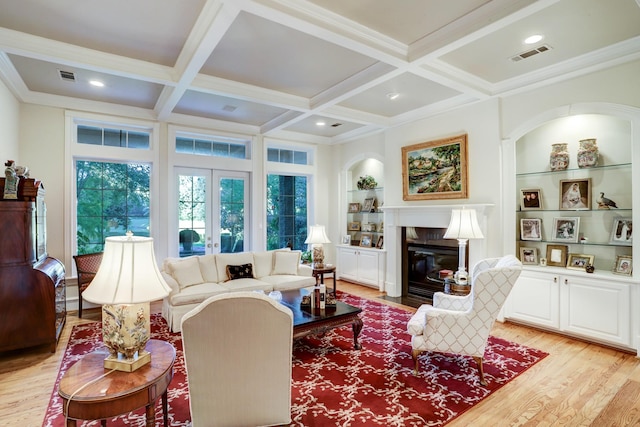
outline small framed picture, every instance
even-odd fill
[[[613,273],[617,274],[630,276],[632,272],[632,256],[622,256],[618,255],[614,267]]]
[[[351,235],[343,235],[342,238],[342,244],[345,245],[350,245],[351,241]]]
[[[537,219],[522,218],[520,224],[520,230],[521,240],[542,241],[541,232],[541,219]]]
[[[361,225],[361,231],[366,232],[375,232],[376,230],[376,224],[374,223],[365,223]]]
[[[380,222],[379,226],[378,227],[378,232],[382,233],[384,230],[384,222]]]
[[[632,218],[614,218],[610,239],[610,244],[630,246],[632,245]]]
[[[538,264],[538,255],[537,248],[525,247],[520,247],[520,258],[523,265],[533,265]]]
[[[550,266],[566,267],[567,263],[567,254],[568,250],[566,245],[553,245],[549,244],[551,245],[547,245],[546,251],[547,265]]]
[[[375,204],[375,198],[368,198],[364,200],[362,207],[362,212],[371,212],[374,210]]]
[[[560,210],[591,210],[591,178],[585,178],[583,179],[569,179],[560,181],[559,190],[559,206]]]
[[[361,209],[361,207],[360,203],[349,203],[348,212],[349,213],[359,213]]]
[[[562,242],[577,243],[579,236],[579,225],[580,217],[558,217],[554,218],[553,233],[552,240]]]
[[[371,233],[362,233],[360,242],[360,246],[363,247],[372,247],[372,241],[373,237]]]
[[[383,246],[384,236],[379,236],[376,244],[376,248],[381,249],[383,249]]]
[[[521,210],[538,210],[542,209],[541,190],[539,189],[521,189]]]
[[[351,231],[359,231],[360,229],[360,223],[359,221],[355,221],[353,222],[349,222],[348,226],[348,230]]]
[[[584,271],[588,265],[593,265],[594,261],[594,255],[574,254],[569,254],[567,263],[566,267],[571,269],[582,270]]]

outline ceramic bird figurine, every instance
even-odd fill
[[[599,209],[603,209],[618,208],[616,203],[612,200],[608,198],[604,197],[604,193],[600,191],[600,196],[597,201]]]

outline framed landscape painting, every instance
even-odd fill
[[[418,200],[452,199],[463,199],[468,197],[468,189],[467,134],[453,137],[402,147],[402,162],[403,200],[407,201]]]

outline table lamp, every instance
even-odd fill
[[[126,236],[108,237],[105,242],[103,258],[97,273],[89,286],[82,294],[87,301],[102,305],[103,341],[110,353],[104,363],[104,368],[132,372],[151,361],[151,354],[144,349],[150,337],[150,301],[161,299],[170,293],[170,288],[163,279],[156,263],[152,238],[135,236],[129,231]]]
[[[310,244],[312,251],[312,261],[315,268],[324,268],[324,257],[323,244],[327,243],[331,243],[327,236],[325,232],[325,227],[321,225],[310,226],[310,231],[306,240],[304,244]]]
[[[444,236],[445,239],[457,239],[459,248],[459,264],[458,271],[455,273],[454,278],[458,284],[466,284],[468,279],[468,274],[465,267],[466,249],[468,239],[480,239],[484,238],[477,220],[476,211],[473,209],[466,209],[453,209],[449,225]]]

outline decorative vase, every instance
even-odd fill
[[[567,170],[569,163],[569,154],[567,149],[568,143],[556,143],[552,145],[552,150],[550,156],[550,168],[552,171]]]
[[[597,165],[599,156],[599,152],[595,137],[590,139],[584,139],[579,141],[579,148],[577,157],[578,161],[578,166],[581,168],[592,167]]]

